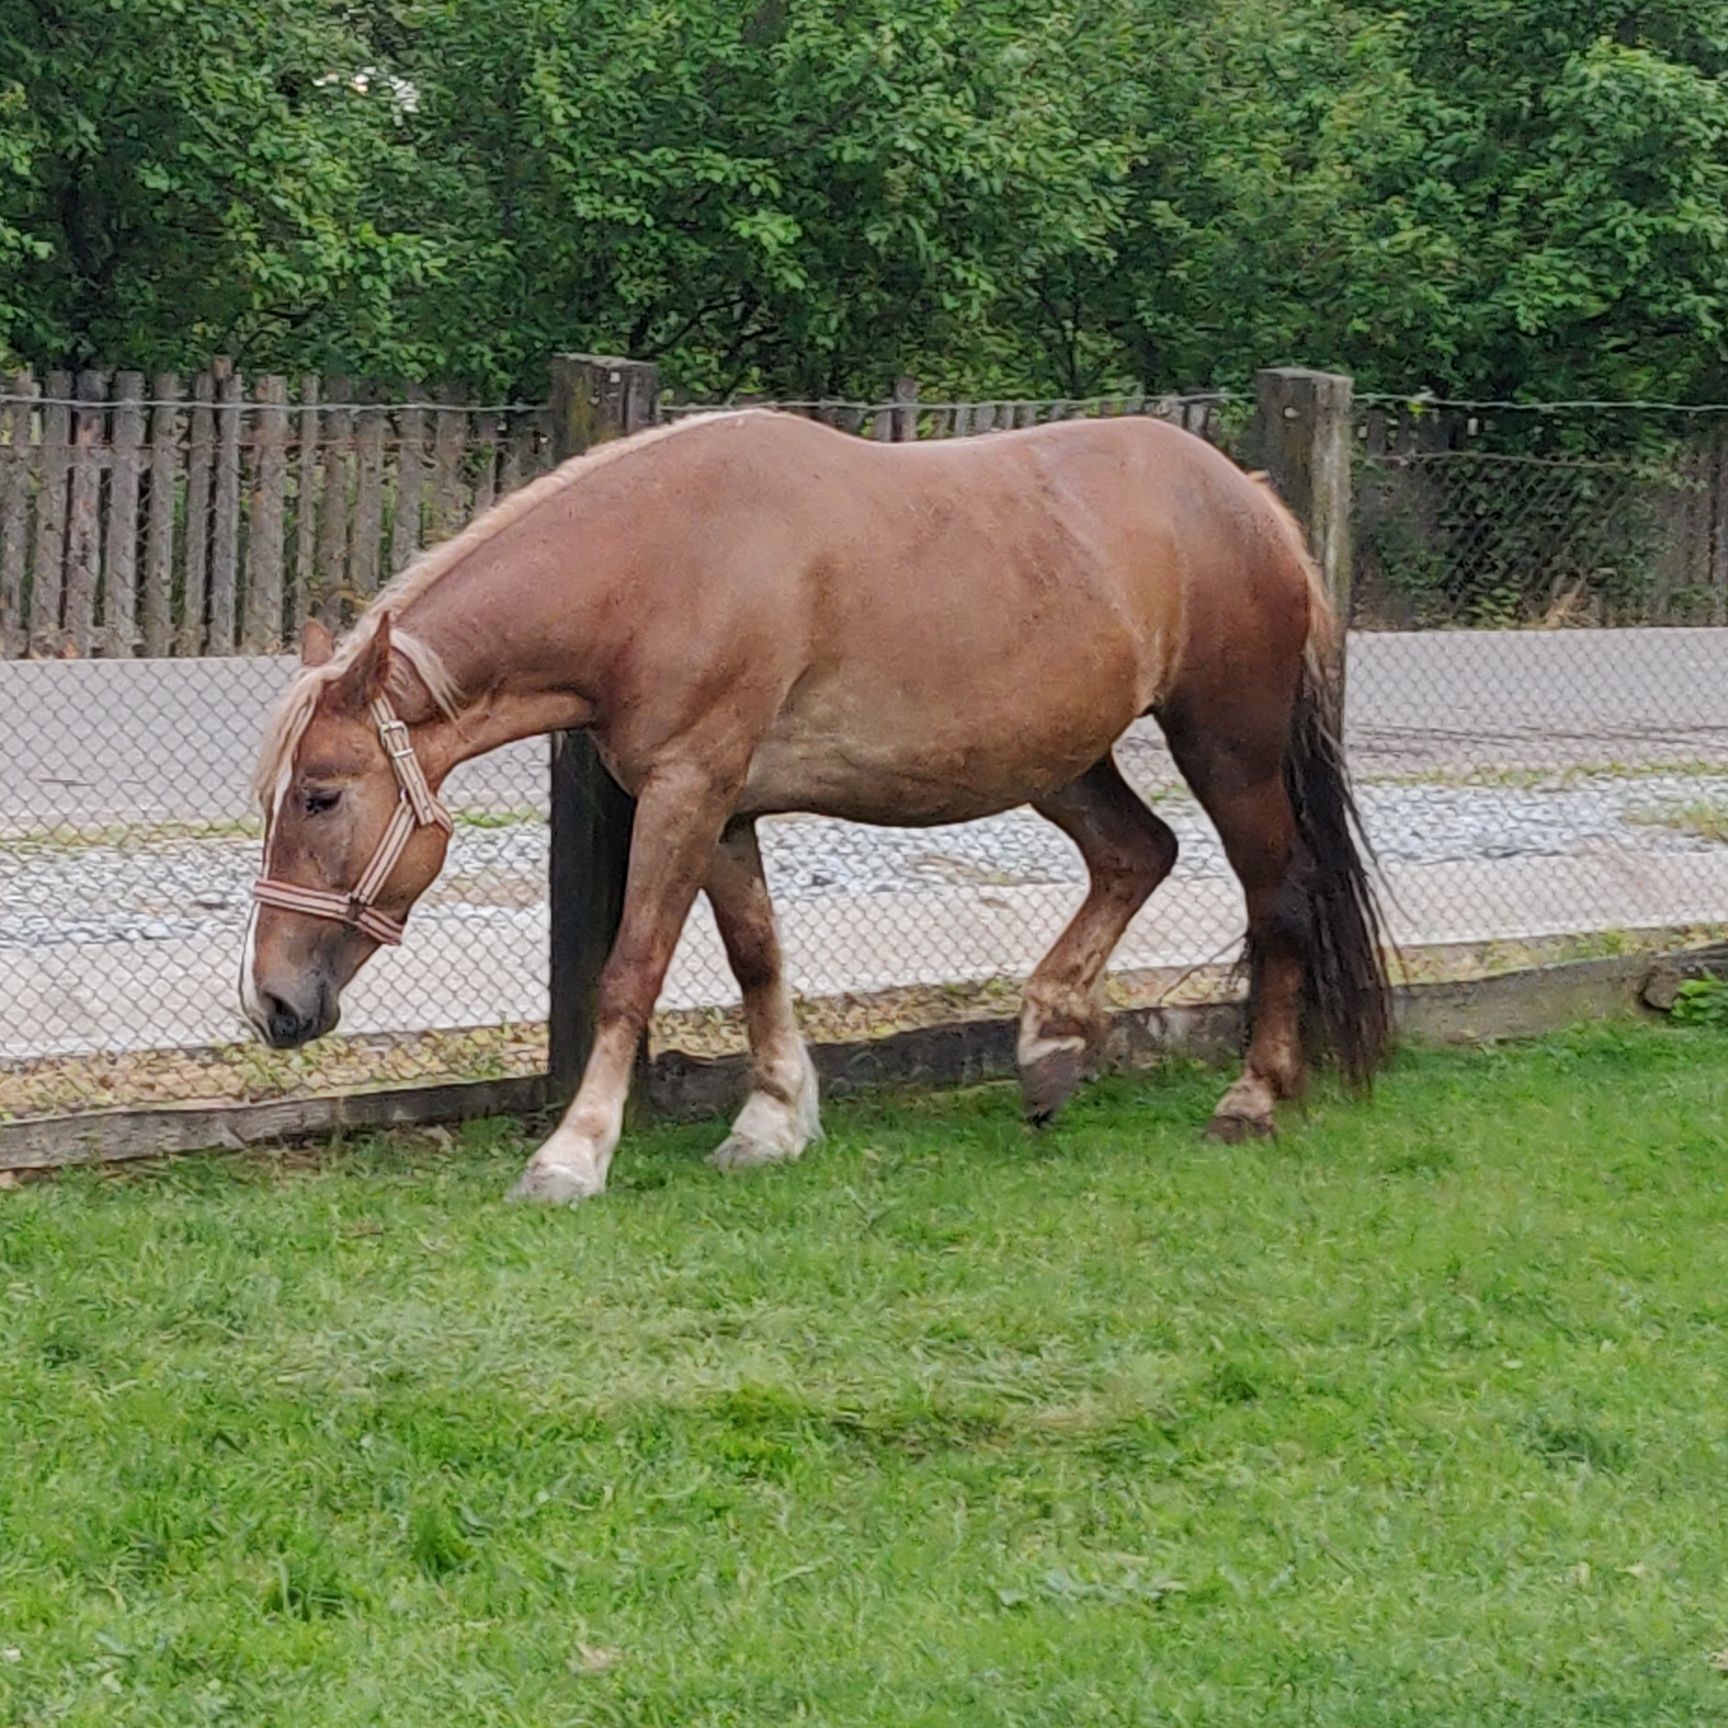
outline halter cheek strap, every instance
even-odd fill
[[[399,799],[383,835],[356,886],[347,894],[282,882],[261,873],[253,888],[253,897],[258,903],[322,918],[356,929],[383,946],[396,946],[403,940],[405,923],[379,910],[376,903],[413,835],[422,827],[437,827],[447,834],[454,830],[450,814],[433,794],[413,748],[407,725],[396,715],[387,700],[378,697],[370,706],[380,738],[399,786]]]

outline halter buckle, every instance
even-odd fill
[[[377,722],[380,740],[386,753],[394,763],[415,756],[409,726],[397,716]]]

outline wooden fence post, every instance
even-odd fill
[[[1332,672],[1341,712],[1345,674],[1346,634],[1351,615],[1352,549],[1352,379],[1347,376],[1298,368],[1262,369],[1256,376],[1255,448],[1275,488],[1306,529],[1310,551],[1315,558],[1339,623]]]
[[[596,988],[621,918],[634,803],[605,770],[591,740],[579,731],[552,735],[550,771],[550,973],[548,1077],[550,1098],[561,1105],[574,1093],[592,1045]],[[554,460],[560,463],[606,440],[642,429],[659,419],[658,369],[651,364],[583,355],[557,355],[552,361],[550,407]]]

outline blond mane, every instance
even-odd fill
[[[373,639],[386,615],[391,621],[388,691],[398,702],[408,694],[408,674],[420,680],[442,715],[457,718],[465,697],[437,649],[399,624],[400,616],[434,584],[550,498],[601,468],[686,430],[729,417],[724,411],[689,417],[610,442],[562,464],[511,493],[449,539],[419,555],[379,592],[324,664],[299,669],[269,716],[251,791],[268,818],[291,771],[294,757],[324,691],[344,675]]]

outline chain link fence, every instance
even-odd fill
[[[1442,976],[1679,941],[1728,918],[1728,546],[1717,421],[1577,412],[1540,417],[1369,401],[1358,409],[1356,614],[1349,659],[1349,743],[1367,823],[1387,872],[1394,928],[1415,976]],[[265,713],[291,666],[280,654],[0,659],[0,1117],[538,1072],[546,1063],[546,746],[519,745],[459,770],[447,791],[458,825],[447,871],[415,914],[405,947],[376,956],[348,994],[342,1033],[300,1053],[265,1052],[239,1021],[235,979],[259,837],[244,791]],[[898,831],[795,816],[764,824],[764,853],[809,1034],[853,1040],[938,1020],[1003,1011],[1081,898],[1084,868],[1068,840],[1027,810],[962,827]],[[1226,990],[1243,920],[1239,891],[1208,823],[1176,776],[1154,723],[1140,723],[1121,744],[1122,765],[1182,841],[1177,872],[1130,929],[1108,986],[1117,1004],[1202,999]],[[860,436],[897,440],[978,435],[1080,415],[1158,414],[1245,455],[1246,404],[1217,394],[1067,402],[796,404]],[[735,991],[705,904],[699,904],[670,973],[655,1034],[659,1046],[712,1055],[739,1046]],[[351,570],[359,460],[350,425],[333,471],[320,453],[320,488],[288,502],[316,513],[306,533],[315,564],[324,509],[346,510],[342,543]],[[386,575],[397,496],[385,439],[377,524],[379,572]],[[0,463],[0,566],[17,489]],[[36,546],[42,497],[25,488],[21,531]],[[239,440],[241,498],[263,455]],[[467,472],[473,453],[448,441],[445,472]],[[297,581],[290,556],[285,593],[320,591]],[[237,605],[246,616],[243,537]]]
[[[1355,626],[1350,653],[1349,726],[1355,770],[1399,907],[1401,933],[1433,955],[1451,943],[1489,943],[1501,964],[1532,951],[1583,955],[1671,945],[1689,935],[1719,935],[1728,918],[1728,633],[1728,411],[1628,404],[1454,404],[1369,398],[1357,411]]]

